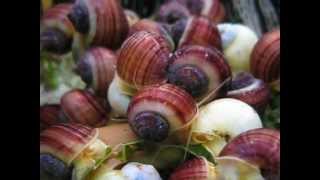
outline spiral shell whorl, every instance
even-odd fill
[[[216,90],[227,78],[231,77],[231,71],[229,66],[224,58],[223,54],[216,49],[203,47],[194,45],[196,46],[186,46],[177,50],[171,58],[171,62],[168,69],[169,75],[169,82],[172,82],[177,85],[181,84],[182,88],[186,89],[198,101],[205,97],[212,91]],[[184,76],[180,77],[177,71],[182,68],[187,69],[183,67],[187,67],[191,71],[193,70],[199,77],[192,77],[188,74],[191,72],[186,72],[188,76]],[[212,94],[211,99],[216,97],[224,95],[228,86],[229,86],[230,82],[228,82],[216,92],[214,96]],[[191,86],[191,82],[196,85],[195,89],[189,89],[193,87]],[[197,95],[193,95],[193,91],[197,91]],[[184,79],[187,82],[183,82]]]
[[[128,110],[128,121],[131,126],[137,132],[138,130],[136,126],[136,119],[139,114],[145,112],[150,112],[161,116],[161,120],[168,123],[170,129],[168,133],[170,134],[183,128],[190,125],[197,113],[197,105],[193,99],[188,93],[181,89],[173,85],[169,84],[165,84],[161,85],[157,85],[149,86],[145,88],[140,91],[135,95],[130,103]],[[138,135],[142,136],[141,134]]]

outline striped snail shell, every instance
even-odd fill
[[[187,19],[182,19],[176,22],[172,27],[171,32],[177,47],[181,47],[187,45],[199,45],[203,46],[216,48],[220,50],[222,50],[221,38],[218,29],[216,25],[208,19],[204,17],[200,17],[192,16]]]
[[[73,8],[71,12],[68,16],[73,23],[77,32],[78,32],[82,35],[79,37],[84,39],[84,47],[91,46],[102,46],[113,49],[117,49],[126,38],[129,26],[126,17],[122,8],[119,1],[115,0],[76,0],[74,4]],[[77,45],[80,46],[81,44]]]
[[[126,92],[130,95],[133,95],[136,90],[140,89],[145,86],[154,84],[163,83],[167,81],[166,74],[166,69],[169,62],[170,48],[165,38],[155,33],[148,32],[144,31],[139,31],[128,38],[122,45],[117,63],[117,75],[120,81],[119,81],[122,90]]]
[[[201,46],[193,45],[195,46],[186,46],[179,49],[174,53],[170,60],[171,61],[168,70],[168,82],[176,85],[184,89],[194,97],[198,101],[200,101],[213,91],[217,91],[211,95],[211,99],[218,97],[224,96],[230,84],[227,78],[231,78],[231,72],[230,68],[223,55],[220,51],[214,48],[208,48]],[[223,84],[221,88],[221,84]]]
[[[54,54],[64,54],[70,51],[72,46],[74,30],[74,26],[68,18],[67,16],[71,9],[73,4],[64,3],[63,4],[59,4],[52,7],[45,11],[40,21],[41,25],[40,32],[40,49]]]
[[[205,159],[204,157],[200,156],[201,157],[196,157],[190,160],[185,161],[185,162],[176,168],[170,176],[169,180],[186,180],[190,179],[199,180],[212,180],[217,179],[217,174],[215,166],[210,162]]]
[[[263,176],[267,179],[280,179],[280,133],[278,130],[263,128],[259,128],[244,132],[239,135],[232,140],[224,147],[219,156],[231,156],[239,158],[259,167],[261,171]]]
[[[117,58],[116,54],[112,51],[108,49],[101,47],[95,47],[87,50],[85,54],[81,57],[77,63],[76,71],[87,85],[89,87],[93,88],[98,95],[105,97],[109,86],[114,77],[116,66]]]
[[[143,31],[152,32],[162,36],[166,39],[171,51],[173,51],[175,47],[173,40],[170,35],[170,32],[161,24],[157,22],[147,19],[141,19],[132,26],[129,31],[128,36],[130,36],[139,31]]]
[[[88,126],[95,127],[100,127],[105,125],[109,119],[108,114],[108,109],[102,105],[97,96],[93,95],[91,92],[85,90],[75,89],[70,91],[69,91],[62,96],[61,98],[61,102],[60,102],[62,110],[71,122],[80,123]]]
[[[79,124],[72,123],[68,124],[63,124],[55,125],[43,131],[40,135],[40,174],[41,178],[48,179],[57,179],[66,180],[71,179],[74,169],[73,162],[85,148],[92,144],[97,137],[98,133],[96,129],[93,129]]]
[[[250,65],[250,69],[252,73],[255,77],[259,78],[270,84],[274,86],[274,88],[280,91],[280,29],[276,29],[263,35],[256,44],[251,55]]]
[[[135,133],[141,138],[152,141],[157,141],[157,142],[165,140],[169,135],[174,134],[179,142],[185,142],[187,137],[184,133],[186,129],[188,129],[195,118],[197,114],[198,110],[196,103],[188,93],[174,85],[168,84],[163,84],[161,85],[155,85],[149,86],[141,90],[134,96],[129,105],[128,112],[128,121]],[[178,131],[182,129],[182,133],[173,134]]]

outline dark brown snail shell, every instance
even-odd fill
[[[231,72],[230,68],[223,55],[220,51],[214,48],[207,48],[202,46],[198,46],[185,46],[177,50],[173,55],[170,60],[170,64],[168,70],[168,82],[176,85],[187,91],[189,93],[198,101],[200,101],[214,91],[216,91],[212,96],[211,94],[211,99],[224,96],[229,88],[230,82],[226,79],[231,78]],[[226,83],[223,85],[221,84]]]
[[[273,180],[276,179],[280,179],[280,133],[278,130],[263,128],[258,128],[260,129],[255,129],[247,131],[239,135],[233,139],[224,147],[219,156],[232,156],[237,157],[259,167],[261,171],[263,176],[267,179]]]

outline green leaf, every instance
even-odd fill
[[[196,145],[190,145],[188,148],[189,152],[194,155],[197,156],[202,156],[204,157],[209,161],[215,164],[215,161],[213,156],[211,152],[206,149],[202,144],[198,144]]]

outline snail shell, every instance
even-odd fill
[[[194,97],[198,101],[202,100],[205,97],[211,92],[217,89],[227,78],[231,78],[231,71],[229,66],[224,58],[222,53],[216,49],[199,46],[185,46],[185,47],[178,49],[171,58],[171,62],[168,69],[168,82],[176,85],[184,89]],[[211,99],[221,96],[225,95],[228,87],[230,83],[227,82],[212,95],[211,94]]]
[[[231,87],[228,92],[227,95],[228,98],[233,98],[238,99],[252,106],[258,113],[262,115],[264,112],[269,102],[271,97],[271,93],[269,88],[267,84],[262,81],[262,80],[254,78],[250,73],[249,73],[244,72],[237,74],[235,78],[233,78],[231,85]]]
[[[126,17],[123,10],[121,6],[117,0],[76,0],[74,4],[72,12],[69,14],[69,18],[73,23],[77,31],[83,36],[85,45],[83,46],[102,46],[114,49],[118,48],[125,39],[126,38],[129,27]]]
[[[190,17],[187,19],[183,19],[178,21],[173,25],[172,30],[172,35],[174,38],[174,40],[178,47],[182,47],[188,45],[201,45],[201,46],[217,48],[217,49],[222,50],[221,38],[218,29],[216,25],[208,19],[204,17]]]
[[[199,143],[203,144],[213,151],[214,154],[217,155],[228,141],[243,132],[247,131],[251,129],[261,128],[262,124],[261,120],[258,114],[252,107],[245,103],[239,100],[230,98],[224,98],[215,100],[204,106],[200,108],[199,116],[193,125],[192,134],[192,139],[195,143]]]
[[[190,179],[195,180],[212,180],[217,179],[217,174],[215,166],[210,162],[207,161],[204,157],[200,156],[184,162],[184,163],[176,168],[170,176],[169,180],[186,180]]]
[[[98,133],[97,129],[93,129],[83,125],[74,123],[64,124],[55,125],[43,131],[40,135],[40,153],[46,153],[51,154],[55,156],[67,164],[70,165],[75,158],[94,140],[98,137]]]
[[[114,52],[108,49],[100,47],[96,47],[88,50],[80,59],[77,63],[76,71],[87,85],[88,86],[93,88],[98,95],[105,96],[109,86],[114,77],[115,72],[116,68],[117,57]]]
[[[66,120],[61,110],[61,109],[60,105],[56,104],[52,104],[50,105],[46,105],[40,106],[40,131],[41,131],[53,125],[61,123],[66,121]]]
[[[108,120],[107,111],[103,105],[98,101],[98,98],[91,93],[87,91],[76,89],[74,89],[64,94],[61,98],[61,107],[64,113],[68,118],[70,122],[74,122],[79,123],[93,127],[97,127],[104,126],[107,122]]]
[[[212,22],[218,23],[223,21],[224,20],[226,15],[224,6],[223,5],[220,1],[221,0],[177,0],[181,3],[188,7],[189,10],[191,14],[195,15],[202,16],[209,18]]]
[[[260,168],[263,176],[267,179],[280,179],[280,133],[278,130],[263,128],[258,128],[260,129],[255,129],[244,132],[239,135],[232,140],[224,147],[219,156],[231,156],[239,158],[244,160]]]
[[[280,29],[276,29],[263,35],[256,44],[252,53],[251,58],[250,65],[251,71],[254,76],[263,80],[268,83],[274,84],[276,89],[280,90]]]
[[[140,89],[145,86],[154,84],[163,83],[167,81],[166,74],[166,69],[168,65],[170,52],[170,48],[167,43],[166,39],[161,36],[157,34],[144,31],[139,31],[128,38],[123,44],[121,48],[120,53],[117,64],[117,74],[119,78],[120,87],[122,90],[132,96],[136,90]]]
[[[173,51],[175,46],[173,41],[167,29],[162,25],[161,24],[151,20],[147,19],[143,19],[141,20],[140,20],[131,27],[129,32],[128,35],[129,36],[130,36],[139,31],[143,31],[152,32],[162,36],[166,39],[171,51]]]
[[[71,50],[73,39],[74,29],[73,25],[66,15],[70,12],[72,8],[72,4],[63,3],[52,7],[45,11],[41,19],[40,40],[41,51],[42,50],[56,54],[64,54]]]
[[[169,84],[164,84],[162,85],[157,85],[149,86],[139,91],[133,98],[129,105],[128,112],[128,121],[132,128],[135,133],[140,137],[147,140],[154,141],[162,141],[166,139],[168,135],[183,129],[189,127],[192,122],[195,118],[198,111],[196,103],[193,99],[188,93],[181,89],[176,86]],[[182,133],[177,135],[178,140],[181,142],[185,142],[187,137]]]
[[[250,70],[250,56],[255,45],[258,40],[258,38],[254,31],[253,31],[248,27],[241,24],[237,24],[225,23],[224,24],[220,24],[219,23],[218,28],[220,32],[222,40],[223,50],[225,56],[232,70],[233,74],[236,74],[243,71],[249,72]]]
[[[157,11],[155,15],[155,19],[156,21],[171,24],[173,24],[178,21],[178,20],[187,18],[191,15],[189,11],[186,6],[182,5],[182,4],[175,1],[170,1],[160,6],[159,10]]]

